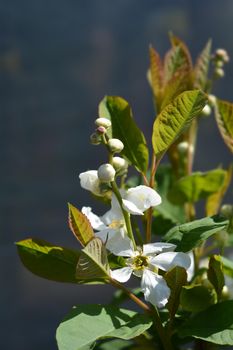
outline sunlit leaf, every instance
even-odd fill
[[[192,61],[190,53],[188,48],[186,44],[180,38],[176,36],[171,32],[170,31],[169,36],[173,48],[179,47],[180,49],[180,55],[182,59],[182,69],[189,71],[191,71],[192,67]]]
[[[191,337],[202,339],[209,342],[221,345],[233,345],[233,300],[228,300],[212,306],[205,310],[195,315],[183,324],[178,331],[179,337],[184,337],[193,336]]]
[[[168,194],[168,198],[173,204],[181,205],[187,202],[191,202],[192,203],[196,202],[201,199],[205,198],[214,193],[218,192],[223,185],[226,175],[226,171],[221,169],[216,169],[204,173],[198,172],[192,174],[188,176],[182,178],[178,180]]]
[[[36,275],[41,277],[47,279],[60,282],[77,283],[75,276],[76,267],[79,257],[80,253],[63,247],[53,245],[43,240],[30,238],[29,239],[23,240],[16,243],[18,249],[18,253],[22,262],[27,269]]]
[[[167,284],[171,291],[171,293],[166,306],[168,308],[170,315],[172,319],[175,315],[177,310],[180,302],[180,294],[183,286],[186,284],[187,280],[187,274],[184,268],[177,266],[171,270],[166,273],[164,277],[167,283]]]
[[[131,109],[127,101],[120,97],[114,96],[106,96],[101,102],[99,107],[99,111],[100,117],[104,117],[110,119],[112,123],[112,137],[120,139],[124,143],[124,148],[121,154],[127,158],[138,170],[145,173],[147,169],[148,165],[148,158],[149,156],[145,138],[141,130],[137,126],[133,118]]]
[[[224,277],[222,264],[221,259],[221,257],[216,255],[214,255],[210,257],[208,270],[207,273],[208,278],[214,287],[219,298],[220,298],[222,290],[224,286],[225,282]]]
[[[233,168],[232,164],[225,172],[224,180],[222,186],[219,187],[219,190],[208,197],[206,203],[206,214],[207,216],[211,216],[217,214],[222,201],[225,194],[231,182],[233,169]]]
[[[171,145],[190,124],[194,117],[196,117],[202,110],[206,103],[206,98],[205,94],[198,90],[193,90],[184,92],[177,97],[174,101],[165,107],[157,117],[154,122],[153,129],[152,141],[155,154],[158,160],[160,159]]]
[[[98,282],[99,281],[103,283],[109,279],[109,266],[107,256],[107,252],[105,247],[102,241],[98,238],[93,238],[81,252],[80,257],[78,261],[76,272],[76,278],[78,283],[86,283],[94,281]]]
[[[99,305],[80,305],[73,308],[73,309],[62,322],[57,329],[56,337],[59,350],[85,350],[92,349],[92,347],[98,339],[107,338],[118,338],[128,340],[137,337],[151,327],[152,323],[151,319],[146,315],[139,314],[134,311],[123,309],[109,305],[105,306]]]
[[[172,243],[177,246],[176,250],[179,251],[187,252],[198,246],[214,234],[226,228],[229,222],[229,221],[222,217],[216,216],[208,217],[180,225],[177,226],[168,231],[168,232],[164,237],[164,241]]]
[[[69,226],[71,230],[80,243],[84,246],[92,239],[94,238],[94,232],[90,223],[86,216],[75,207],[72,204],[68,203],[69,212],[68,223],[69,221]]]
[[[151,46],[150,46],[149,50],[150,62],[150,66],[149,70],[150,74],[150,80],[151,86],[153,93],[157,99],[159,99],[162,87],[162,80],[163,68],[161,60],[159,55],[155,49]]]
[[[215,107],[215,115],[218,127],[222,137],[225,143],[231,152],[233,153],[233,104],[229,102],[218,99],[217,98],[217,103]]]
[[[206,91],[208,76],[209,65],[211,57],[211,52],[212,40],[209,40],[203,50],[200,54],[195,65],[193,75],[194,75],[193,80],[194,78],[194,87]]]

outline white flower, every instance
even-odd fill
[[[80,183],[81,187],[97,195],[101,195],[100,187],[100,183],[97,170],[90,170],[79,174]]]
[[[120,282],[127,282],[132,274],[141,277],[141,289],[144,294],[145,300],[159,307],[164,307],[168,300],[170,294],[170,290],[162,276],[158,274],[158,269],[166,271],[176,266],[181,266],[187,270],[191,262],[189,255],[181,252],[174,252],[175,245],[168,243],[153,243],[149,244],[145,244],[142,249],[135,250],[131,247],[120,252],[116,255],[127,257],[126,264],[128,266],[111,271],[111,277]]]
[[[118,255],[120,251],[122,251],[123,247],[131,247],[131,242],[127,235],[123,215],[120,207],[114,195],[112,197],[112,206],[110,210],[100,217],[93,213],[90,207],[82,207],[82,213],[86,215],[90,222],[92,227],[96,231],[95,235],[100,238],[106,244],[106,248],[110,251],[116,255]]]
[[[147,186],[141,185],[136,187],[128,189],[123,196],[123,206],[125,210],[132,214],[137,215],[143,215],[143,212],[152,207],[159,205],[161,202],[161,198],[159,194],[153,189]]]

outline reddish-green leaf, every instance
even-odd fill
[[[223,139],[225,143],[232,153],[233,153],[233,104],[229,102],[218,99],[217,98],[217,103],[215,109],[215,115],[218,127]]]
[[[194,87],[206,91],[206,87],[208,76],[209,65],[211,56],[211,50],[212,42],[213,41],[209,40],[203,50],[200,54],[195,65],[193,73],[194,75],[193,80],[194,78]]]
[[[149,68],[150,76],[150,81],[152,89],[153,92],[156,98],[159,98],[161,92],[162,86],[162,80],[163,68],[161,60],[159,55],[155,49],[154,49],[151,45],[149,49],[150,61],[150,70]]]
[[[70,229],[81,244],[81,245],[85,246],[90,240],[94,238],[94,232],[89,221],[86,216],[75,207],[72,204],[68,203],[69,213],[69,221],[68,219]]]

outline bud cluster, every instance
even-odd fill
[[[220,78],[224,77],[225,73],[223,67],[224,69],[224,64],[228,63],[230,59],[228,54],[226,50],[221,48],[217,48],[212,58],[213,59],[214,67],[214,74],[216,78]]]

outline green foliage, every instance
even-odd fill
[[[212,285],[206,279],[205,283],[201,284],[197,284],[183,287],[181,292],[180,299],[181,305],[184,310],[192,312],[199,312],[205,309],[206,309],[213,304],[217,303],[217,296],[215,291]]]
[[[161,159],[164,154],[167,150],[172,144],[183,132],[190,124],[194,117],[200,114],[207,101],[205,94],[198,90],[194,90],[190,91],[186,91],[181,94],[162,110],[155,120],[153,127],[152,141],[153,147],[157,160]]]
[[[81,244],[81,245],[85,246],[90,240],[94,238],[94,232],[90,223],[86,216],[75,207],[72,204],[68,203],[69,213],[68,221],[70,229]]]
[[[233,278],[233,262],[229,259],[225,257],[220,257],[221,265],[222,263],[223,272],[230,277]]]
[[[108,262],[107,253],[106,249],[102,241],[98,238],[93,238],[81,252],[78,262],[76,271],[76,275],[77,283],[102,283],[106,282],[109,278],[109,270],[110,270]]]
[[[152,322],[148,316],[136,313],[136,312],[108,305],[109,306],[93,305],[83,305],[74,307],[72,310],[58,327],[56,335],[59,350],[90,350],[97,340],[104,338],[118,338],[127,340],[138,336],[151,327]]]
[[[233,104],[229,102],[218,99],[217,100],[217,104],[215,110],[215,115],[218,127],[222,137],[225,143],[231,152],[233,153]]]
[[[218,232],[227,227],[229,221],[224,218],[217,216],[208,217],[180,225],[175,227],[168,231],[164,238],[165,241],[175,244],[177,246],[176,250],[178,251],[187,252],[198,246],[205,241],[211,236]]]
[[[174,317],[179,306],[180,300],[180,295],[182,288],[187,282],[187,274],[184,268],[177,266],[165,274],[165,279],[167,283],[167,284],[171,290],[171,292],[170,296],[168,300],[167,306],[171,318],[175,318]]]
[[[221,257],[216,255],[214,255],[210,257],[209,263],[209,267],[207,273],[208,278],[210,282],[211,282],[215,289],[219,299],[220,299],[223,287],[224,287],[225,281],[224,277],[222,264],[221,259]]]
[[[233,300],[229,301],[225,301],[221,303],[214,305],[203,311],[195,315],[181,326],[179,330],[179,336],[184,337],[193,336],[191,337],[202,339],[209,342],[221,345],[233,345]]]
[[[212,42],[210,39],[200,54],[195,65],[193,75],[194,84],[194,88],[200,89],[204,91],[206,91],[207,87],[208,77],[208,73],[211,56],[211,50]]]
[[[145,137],[141,131],[137,126],[133,118],[131,109],[127,101],[120,97],[114,96],[106,96],[101,102],[99,107],[99,111],[100,117],[104,117],[110,119],[112,124],[112,137],[120,139],[124,143],[124,148],[121,153],[141,172],[145,173],[147,171],[148,163],[148,149],[146,143]]]
[[[57,246],[52,245],[52,244],[40,239],[29,238],[25,240],[17,242],[18,253],[22,262],[27,269],[36,275],[51,280],[61,282],[73,283],[77,283],[75,276],[76,265],[79,258],[80,253],[63,247]]]
[[[226,171],[219,169],[214,170],[203,173],[199,172],[193,173],[191,175],[183,177],[176,182],[173,187],[168,194],[168,199],[173,203],[177,205],[181,205],[187,202],[193,203],[198,201],[201,199],[206,198],[210,195],[219,191],[219,190],[223,185],[226,175]]]

